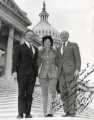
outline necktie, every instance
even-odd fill
[[[63,44],[63,49],[65,46],[65,41]]]
[[[31,44],[30,46],[30,50],[31,48],[33,55],[35,52],[35,50],[33,46]]]
[[[65,41],[62,45],[61,50],[61,54],[63,54],[64,49],[65,45]]]

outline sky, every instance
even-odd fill
[[[87,62],[94,63],[94,52],[93,54],[94,48],[93,46],[94,42],[94,0],[45,0],[47,12],[48,12],[50,16],[49,17],[49,21],[53,27],[57,29],[60,32],[64,30],[65,30],[69,31],[70,35],[70,36],[69,40],[74,42],[78,43],[80,50],[80,51],[82,62],[87,63]],[[28,17],[31,21],[32,22],[32,26],[30,26],[31,30],[33,26],[34,26],[39,22],[40,18],[39,19],[39,14],[41,11],[43,3],[43,0],[15,0],[15,1],[21,9],[25,11],[28,15]]]

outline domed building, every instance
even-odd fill
[[[40,18],[40,22],[35,26],[34,25],[33,30],[39,37],[39,42],[41,42],[43,36],[47,35],[51,35],[54,41],[54,45],[58,46],[60,43],[60,33],[55,29],[54,29],[48,21],[49,14],[48,14],[46,10],[46,5],[44,1],[43,3],[43,7],[41,13],[39,14]]]

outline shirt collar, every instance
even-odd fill
[[[65,47],[66,47],[69,41],[66,41],[65,43]],[[63,46],[63,41],[62,44]]]
[[[25,44],[30,48],[30,44],[26,41],[25,40]]]

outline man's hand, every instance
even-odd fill
[[[17,80],[17,72],[14,72],[12,75],[14,80]]]
[[[79,71],[77,69],[74,73],[74,77],[79,77]]]

